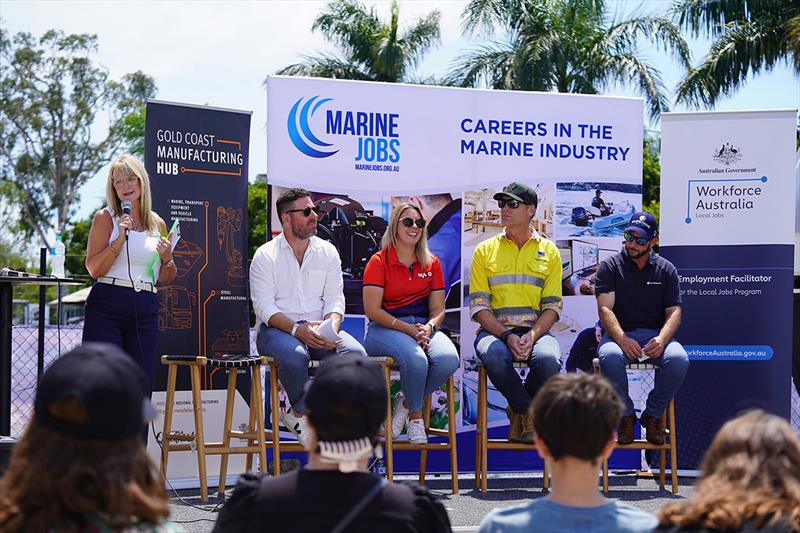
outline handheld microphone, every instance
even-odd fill
[[[130,215],[131,213],[131,209],[132,205],[131,202],[126,200],[126,201],[121,202],[121,208],[123,212],[123,214]],[[126,227],[125,233],[127,238],[129,231],[128,227],[127,229]]]

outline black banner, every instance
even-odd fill
[[[177,219],[180,224],[180,239],[173,253],[178,275],[171,284],[159,287],[158,327],[160,331],[159,354],[180,354],[214,356],[249,353],[247,235],[247,201],[250,113],[246,112],[155,101],[148,101],[146,118],[145,165],[150,176],[154,209],[170,228]],[[204,375],[203,388],[225,388],[224,372],[216,376],[210,371]],[[155,390],[166,390],[166,371],[157,371]],[[181,376],[180,388],[188,388],[188,376]]]

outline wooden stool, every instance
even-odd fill
[[[160,473],[166,478],[168,456],[171,451],[192,451],[192,442],[196,445],[201,492],[201,499],[206,502],[208,498],[205,455],[220,454],[221,460],[218,493],[224,493],[229,454],[247,454],[246,470],[252,469],[252,453],[259,453],[259,470],[263,473],[266,468],[265,440],[262,391],[260,369],[263,362],[261,356],[231,356],[224,358],[207,358],[203,356],[165,355],[161,358],[162,364],[168,365],[168,373]],[[223,368],[229,369],[222,443],[205,443],[202,414],[200,367]],[[195,430],[193,436],[171,432],[177,371],[177,366],[188,366],[190,371]],[[250,368],[251,392],[249,415],[249,432],[235,431],[231,429],[238,368]],[[230,447],[230,438],[247,439],[247,447]],[[172,444],[172,441],[184,442],[184,444]]]
[[[516,450],[537,450],[537,446],[533,444],[510,442],[506,439],[488,439],[488,381],[485,366],[478,359],[478,399],[476,433],[476,456],[475,487],[485,493],[487,489],[488,461],[488,450],[493,449]],[[543,483],[544,489],[549,489],[549,478],[547,464],[545,460],[543,474]],[[512,364],[515,369],[529,369],[527,362],[515,360]]]
[[[661,445],[652,444],[645,439],[637,439],[629,444],[621,444],[615,443],[614,449],[659,450],[660,454],[659,488],[663,490],[665,486],[666,451],[670,452],[670,461],[672,492],[678,495],[676,442],[674,399],[672,399],[667,410],[662,415],[661,423],[665,428],[665,442]],[[633,370],[648,370],[659,371],[658,367],[652,363],[640,362],[635,362],[626,366]],[[603,473],[603,491],[608,492],[608,461],[604,460],[602,465]],[[594,358],[593,365],[595,374],[600,374],[600,365],[599,358]],[[652,475],[640,471],[638,475],[645,477]]]
[[[387,413],[384,425],[384,435],[387,476],[389,480],[393,480],[393,450],[420,450],[419,482],[422,486],[425,481],[428,450],[449,450],[451,467],[451,489],[453,494],[458,494],[458,473],[455,416],[455,391],[453,374],[448,377],[446,388],[448,416],[448,430],[441,430],[430,427],[431,406],[431,396],[426,397],[423,409],[423,418],[427,436],[438,436],[448,438],[445,442],[421,444],[414,444],[410,442],[394,442],[391,428],[392,424],[391,383],[390,376],[391,370],[397,370],[395,360],[391,357],[368,357],[382,368],[387,392]]]
[[[278,363],[276,359],[272,357],[263,357],[264,361],[267,366],[269,375],[271,411],[271,422],[272,426],[271,431],[266,431],[266,446],[272,448],[273,452],[273,473],[276,477],[281,474],[280,461],[281,450],[289,452],[302,452],[306,451],[303,445],[295,439],[291,440],[281,440],[280,436],[279,419],[279,380]],[[309,369],[314,369],[319,367],[321,361],[317,360],[310,360],[308,366]]]

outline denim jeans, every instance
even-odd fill
[[[645,411],[641,414],[660,417],[682,384],[689,365],[688,355],[680,343],[673,339],[669,342],[661,356],[642,361],[648,363],[653,364],[659,368],[655,376],[655,386],[648,395]],[[634,414],[634,405],[628,393],[628,383],[626,366],[637,361],[632,361],[627,358],[619,345],[604,334],[598,348],[598,356],[600,363],[601,372],[613,385],[625,405],[625,416]],[[624,332],[627,336],[635,340],[643,347],[649,340],[658,335],[659,330],[654,329],[640,328]]]
[[[460,365],[460,359],[455,346],[446,334],[438,330],[432,337],[427,351],[422,349],[414,338],[400,331],[383,327],[374,322],[369,322],[363,345],[371,356],[389,356],[394,358],[399,368],[401,389],[411,412],[421,412],[424,398],[438,389]],[[409,316],[397,319],[410,324],[426,323],[428,319],[423,317]]]
[[[276,328],[270,327],[262,323],[257,336],[257,350],[260,355],[269,356],[276,358],[281,383],[286,391],[292,408],[298,414],[304,413],[304,391],[305,385],[309,378],[308,365],[311,360],[322,360],[333,355],[355,354],[367,356],[362,345],[344,330],[339,331],[340,338],[335,350],[327,350],[310,348],[292,335]]]
[[[528,375],[523,383],[512,365],[513,361],[512,353],[504,342],[497,337],[482,329],[477,336],[474,345],[478,357],[486,368],[487,374],[493,385],[504,396],[515,413],[526,413],[533,398],[548,378],[560,372],[561,366],[561,353],[559,345],[555,338],[549,334],[544,335],[537,340],[527,361],[529,369]]]

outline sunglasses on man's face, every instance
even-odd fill
[[[630,232],[625,232],[623,235],[627,242],[635,241],[637,245],[642,246],[646,246],[649,241],[647,238],[636,235]]]
[[[319,212],[319,208],[318,206],[315,206],[311,207],[306,207],[302,209],[293,209],[285,211],[287,213],[299,212],[303,214],[304,217],[309,217],[312,211],[316,214],[320,213]]]
[[[409,217],[405,217],[399,220],[405,228],[410,228],[415,225],[416,227],[420,229],[424,228],[426,224],[425,220],[421,218],[416,220]]]
[[[507,205],[509,208],[514,209],[518,208],[521,204],[521,202],[515,199],[501,199],[497,201],[499,208],[503,208]]]

